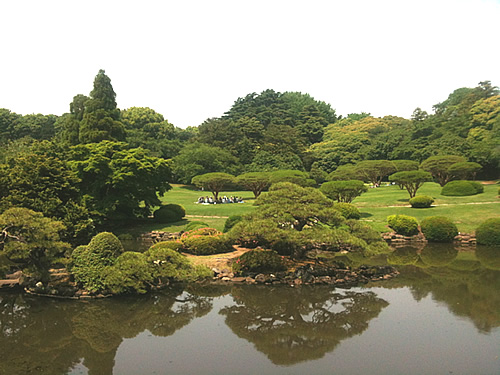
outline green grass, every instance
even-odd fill
[[[480,223],[489,218],[500,217],[500,200],[498,196],[498,185],[485,185],[484,193],[472,196],[462,197],[449,197],[440,195],[441,187],[435,183],[427,183],[418,191],[418,195],[428,195],[434,198],[433,207],[424,209],[411,208],[408,202],[409,196],[406,190],[400,190],[398,186],[382,186],[378,188],[369,190],[354,200],[353,204],[359,208],[362,214],[362,220],[367,222],[380,232],[388,231],[386,217],[393,214],[403,214],[416,217],[419,222],[427,216],[446,216],[452,219],[457,226],[459,231],[465,233],[472,233]],[[240,215],[251,212],[256,207],[252,205],[255,200],[251,192],[243,191],[229,191],[221,193],[221,195],[242,197],[246,203],[205,205],[195,203],[199,196],[213,195],[211,193],[183,185],[173,185],[173,189],[166,193],[162,199],[162,203],[172,203],[181,204],[186,210],[186,218],[179,222],[168,224],[158,224],[151,220],[146,221],[125,231],[132,234],[155,230],[171,232],[181,231],[190,222],[196,220],[202,221],[217,229],[222,230],[227,216]]]
[[[362,220],[369,222],[375,229],[382,232],[388,230],[386,220],[387,216],[394,214],[403,214],[416,217],[419,222],[427,216],[445,216],[452,219],[460,232],[472,233],[480,223],[489,218],[500,217],[500,200],[498,196],[498,185],[485,185],[484,193],[472,196],[454,197],[440,195],[441,187],[436,183],[426,183],[418,191],[417,195],[427,195],[434,198],[433,207],[425,209],[410,208],[408,201],[409,196],[406,190],[401,190],[396,186],[383,186],[369,191],[356,198],[353,202],[360,210],[362,214]]]

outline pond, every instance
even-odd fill
[[[459,252],[449,247],[426,248],[422,250],[404,247],[387,256],[362,260],[354,258],[346,261],[376,264],[396,264],[401,274],[393,279],[348,289],[320,286],[192,285],[175,287],[154,294],[87,301],[60,300],[40,298],[17,293],[0,292],[0,374],[331,374],[500,374],[500,249],[483,249]]]

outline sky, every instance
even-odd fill
[[[160,113],[171,123],[178,127],[197,126],[208,118],[222,116],[239,97],[269,89],[281,92],[298,91],[330,104],[339,115],[366,112],[378,117],[389,115],[410,118],[415,108],[419,107],[431,113],[433,105],[443,101],[458,87],[475,87],[481,81],[490,80],[494,86],[500,86],[500,0],[264,0],[186,0],[164,1],[92,0],[2,0],[0,4],[0,47],[0,107],[21,114],[39,113],[61,115],[69,111],[69,104],[76,94],[89,95],[98,69],[104,69],[111,80],[119,108],[148,107]]]

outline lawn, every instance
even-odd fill
[[[498,196],[498,185],[485,185],[484,193],[472,196],[462,197],[448,197],[440,195],[441,187],[435,183],[425,183],[423,187],[419,189],[418,194],[429,195],[435,199],[433,207],[425,209],[415,209],[410,207],[408,203],[409,196],[406,190],[400,190],[398,186],[393,185],[370,189],[365,193],[355,199],[352,203],[359,208],[362,214],[362,220],[368,222],[377,230],[381,232],[387,231],[386,222],[387,216],[394,214],[403,214],[416,217],[419,221],[428,216],[447,216],[454,221],[460,232],[471,233],[484,220],[494,217],[500,217],[500,200]],[[212,227],[222,230],[227,217],[234,215],[240,215],[250,212],[256,207],[252,205],[255,200],[251,192],[243,191],[229,191],[221,193],[221,195],[243,197],[244,203],[206,205],[195,203],[199,197],[212,194],[187,185],[173,185],[173,189],[166,193],[162,199],[162,203],[175,203],[180,204],[186,209],[186,218],[179,222],[168,224],[157,224],[151,221],[146,222],[133,228],[133,233],[145,232],[155,230],[173,232],[183,230],[188,223],[195,220],[203,221]]]

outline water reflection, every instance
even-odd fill
[[[0,351],[2,355],[0,374],[28,374],[33,373],[56,374],[65,374],[83,359],[83,363],[89,370],[89,374],[112,374],[116,350],[124,338],[132,338],[146,330],[157,336],[169,336],[186,325],[193,319],[207,314],[212,308],[212,298],[189,293],[177,288],[161,293],[148,296],[121,298],[85,302],[81,301],[52,300],[15,294],[0,294],[0,325],[2,336],[0,340]]]
[[[308,360],[320,358],[326,353],[332,351],[342,340],[362,333],[368,326],[369,321],[377,316],[388,303],[371,292],[356,292],[336,290],[329,287],[301,287],[303,288],[241,286],[233,289],[232,293],[235,305],[221,309],[220,313],[226,316],[226,323],[236,335],[253,343],[258,350],[266,354],[274,364],[289,365]]]

